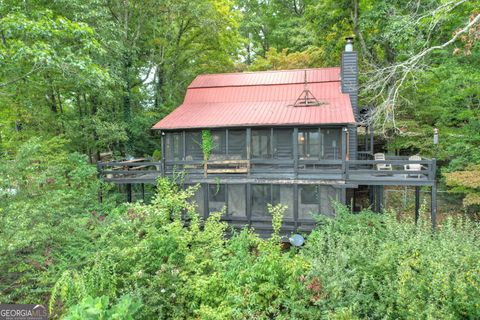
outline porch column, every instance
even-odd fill
[[[436,222],[437,205],[436,200],[436,183],[435,180],[431,188],[431,215],[432,229],[435,231],[437,223]]]
[[[378,213],[381,213],[383,209],[383,198],[384,186],[377,185],[379,186],[374,186],[374,190],[375,196],[374,195],[375,200],[374,211]]]
[[[161,173],[160,171],[160,176],[163,177],[165,176],[165,161],[166,157],[165,142],[165,132],[162,131],[161,134],[161,163],[160,167]]]
[[[296,126],[293,131],[293,150],[294,166],[293,171],[294,169],[294,177],[297,178],[298,174],[298,133],[298,129]]]
[[[420,188],[421,187],[417,186],[415,188],[415,225],[419,224],[418,223],[419,218],[420,202]]]
[[[246,131],[246,147],[247,165],[247,175],[250,176],[251,166],[251,161],[250,163],[251,157],[251,128],[247,128]]]
[[[127,194],[127,202],[130,203],[132,202],[132,184],[128,183],[130,184],[126,184]]]

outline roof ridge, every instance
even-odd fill
[[[186,88],[189,89],[207,89],[212,88],[233,87],[240,87],[261,86],[284,86],[291,85],[304,84],[304,81],[298,81],[300,82],[279,83],[271,83],[263,84],[265,83],[247,84],[241,84],[233,85],[231,84],[221,85],[201,86],[203,85],[195,86],[190,86]],[[340,78],[339,80],[335,80],[313,81],[309,81],[306,83],[310,84],[321,83],[326,83],[341,82]]]
[[[342,67],[338,66],[334,66],[336,67],[323,67],[307,68],[285,69],[268,70],[258,71],[244,71],[238,72],[216,73],[208,73],[200,74],[195,77],[196,78],[203,76],[212,76],[227,75],[231,75],[252,74],[264,73],[285,72],[295,72],[307,70],[318,70],[335,69],[339,69]]]

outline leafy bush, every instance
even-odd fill
[[[102,233],[103,219],[111,207],[108,198],[104,205],[98,204],[97,195],[101,184],[97,177],[96,168],[88,163],[86,157],[79,154],[69,154],[64,151],[65,140],[59,137],[41,142],[39,138],[34,138],[19,146],[17,154],[12,159],[0,161],[0,189],[14,189],[15,193],[0,196],[0,269],[4,272],[0,273],[0,302],[46,303],[50,292],[55,282],[66,269],[79,268],[89,261],[90,255],[97,250],[94,240]]]
[[[436,233],[432,233],[429,223],[415,227],[412,221],[398,222],[393,214],[380,215],[367,211],[353,216],[346,207],[337,206],[337,219],[320,219],[318,228],[308,237],[305,247],[286,250],[282,248],[277,228],[270,239],[262,240],[249,229],[236,232],[229,238],[224,237],[229,226],[220,221],[221,212],[213,213],[206,221],[202,221],[195,212],[195,204],[189,200],[195,191],[195,186],[183,191],[169,180],[159,180],[159,195],[150,205],[132,204],[125,210],[118,210],[106,218],[107,227],[97,241],[99,249],[88,267],[82,268],[78,276],[67,276],[69,284],[55,286],[63,289],[63,294],[54,294],[53,306],[63,305],[67,313],[79,309],[75,302],[88,297],[110,296],[111,301],[126,294],[142,301],[143,307],[136,311],[135,318],[142,319],[160,318],[239,319],[351,319],[360,318],[385,319],[433,318],[444,319],[479,317],[480,291],[480,254],[477,249],[480,229],[473,222],[449,219]],[[284,206],[269,206],[274,226],[280,226]],[[70,290],[78,298],[68,300]],[[101,280],[91,280],[103,273]],[[101,282],[102,286],[88,285]]]

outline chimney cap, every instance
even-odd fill
[[[346,42],[345,47],[345,52],[352,52],[353,50],[353,40],[354,38],[350,36],[345,38]]]

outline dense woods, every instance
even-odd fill
[[[70,319],[188,318],[209,319],[258,319],[457,318],[477,318],[480,293],[479,232],[475,219],[480,207],[480,3],[476,0],[399,0],[393,1],[359,0],[56,0],[0,0],[0,271],[0,303],[42,303],[49,306],[52,316]],[[361,107],[371,110],[365,121],[375,127],[377,139],[385,142],[385,151],[395,154],[421,154],[439,159],[439,184],[464,199],[456,208],[456,218],[446,219],[434,237],[425,224],[416,229],[410,221],[396,221],[393,213],[381,216],[368,212],[350,216],[348,208],[338,207],[339,219],[321,221],[304,248],[283,250],[276,234],[265,242],[246,229],[228,239],[223,236],[229,229],[215,213],[207,222],[197,221],[194,205],[187,201],[193,190],[182,191],[166,179],[159,182],[158,194],[151,204],[121,204],[121,199],[97,178],[95,164],[103,153],[111,152],[116,159],[157,155],[161,143],[150,127],[181,103],[187,86],[197,74],[314,67],[338,66],[347,36],[353,36],[360,56]],[[187,210],[192,220],[187,228],[181,224],[180,213]],[[271,207],[272,219],[278,223],[283,208]],[[439,145],[432,145],[434,127],[439,130]],[[105,194],[103,204],[97,201],[100,186]]]

